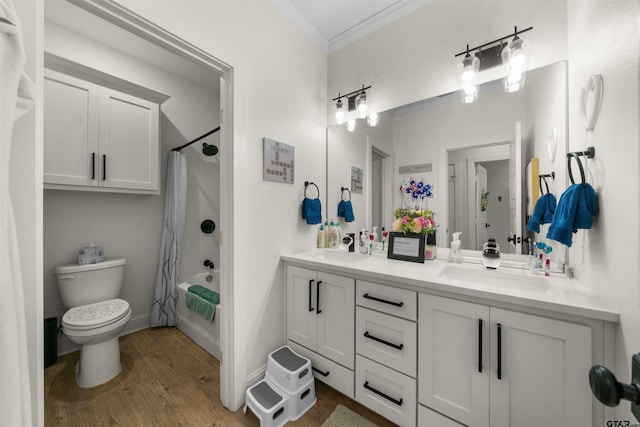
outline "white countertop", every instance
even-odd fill
[[[294,265],[322,270],[334,273],[420,291],[437,291],[466,296],[480,298],[560,313],[619,323],[619,313],[610,308],[599,296],[589,293],[577,287],[575,282],[568,279],[563,275],[553,273],[549,276],[542,275],[538,272],[524,269],[501,267],[497,270],[487,270],[480,264],[465,263],[455,264],[442,260],[426,260],[424,264],[398,260],[387,259],[385,253],[376,252],[371,256],[338,251],[334,249],[320,249],[306,252],[282,255],[281,260]]]

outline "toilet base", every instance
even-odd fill
[[[91,388],[106,383],[115,377],[121,372],[122,368],[120,357],[119,343],[118,336],[103,342],[95,344],[84,344],[81,349],[80,359],[75,368],[77,385],[82,388]]]

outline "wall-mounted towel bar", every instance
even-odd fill
[[[590,159],[594,158],[595,154],[595,147],[588,147],[586,151],[576,152],[571,152],[567,153],[567,165],[570,179],[572,184],[575,183],[572,172],[571,159],[574,158],[578,165],[580,172],[582,184],[586,184],[586,180],[584,170],[580,156],[585,156]]]

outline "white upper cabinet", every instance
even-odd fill
[[[44,188],[158,194],[160,190],[160,146],[159,129],[160,106],[168,97],[159,93],[52,55],[46,54],[45,59],[44,105]]]

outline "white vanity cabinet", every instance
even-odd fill
[[[160,145],[159,130],[160,104],[166,100],[167,96],[47,53],[45,58],[44,93],[44,188],[159,194],[160,186]]]
[[[286,287],[287,337],[294,350],[311,360],[315,377],[353,398],[354,343],[355,283],[354,279],[309,269],[288,265]]]
[[[417,292],[363,280],[356,280],[356,327],[355,331],[356,349],[356,371],[355,392],[356,400],[366,406],[401,426],[416,426],[416,382],[418,347],[416,318],[417,314]]]
[[[421,293],[419,297],[419,327],[418,398],[421,403],[419,425],[441,419],[443,424],[450,425],[452,419],[466,426],[537,426],[546,425],[583,426],[592,424],[592,399],[586,375],[592,364],[591,328],[584,325]]]

